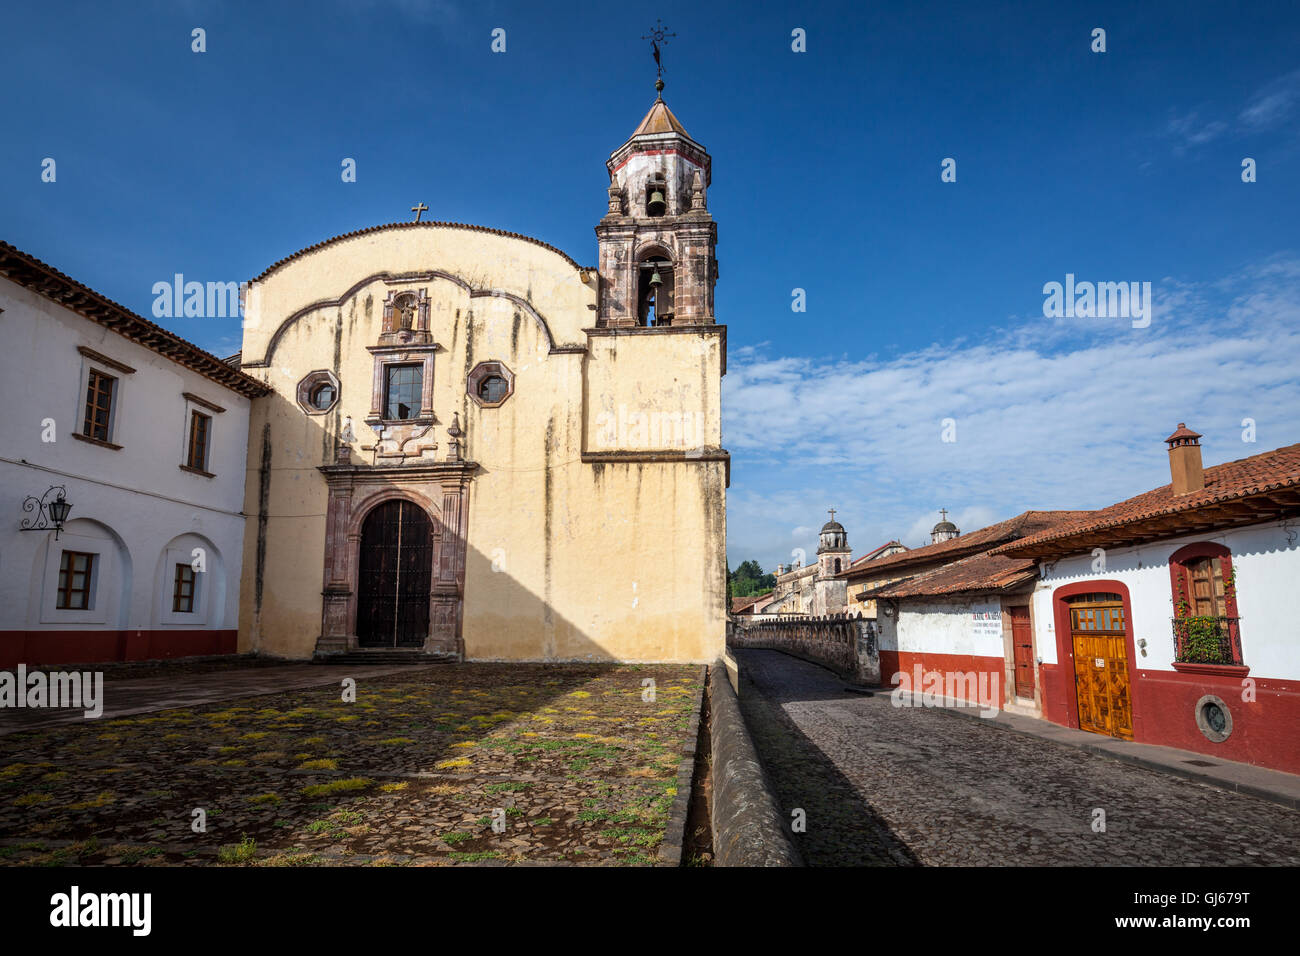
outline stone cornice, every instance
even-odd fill
[[[412,482],[441,481],[449,478],[468,479],[479,469],[478,463],[471,461],[442,461],[395,465],[338,464],[316,466],[331,482],[350,479],[367,481],[386,480],[395,484]]]

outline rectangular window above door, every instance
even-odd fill
[[[385,373],[384,419],[388,421],[402,421],[416,418],[420,415],[422,395],[422,365],[386,365]]]

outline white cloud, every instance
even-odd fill
[[[1206,464],[1239,458],[1300,440],[1300,259],[1276,258],[1215,282],[1160,281],[1151,328],[1133,330],[1127,320],[1025,320],[1021,325],[966,344],[939,344],[895,358],[853,360],[766,356],[761,349],[730,365],[724,384],[724,443],[734,455],[729,498],[729,553],[733,562],[756,556],[765,567],[785,558],[791,525],[808,521],[810,533],[802,547],[816,548],[810,523],[834,505],[858,555],[895,536],[910,546],[925,543],[940,507],[947,507],[964,532],[1031,508],[1089,508],[1105,506],[1169,481],[1163,440],[1181,420],[1202,433]],[[1257,422],[1257,444],[1241,442],[1241,419]],[[942,419],[955,418],[957,442],[942,442]]]
[[[1175,150],[1181,152],[1190,147],[1202,145],[1216,138],[1228,129],[1228,124],[1218,120],[1203,122],[1199,119],[1197,112],[1193,111],[1181,116],[1175,115],[1166,123],[1166,132],[1177,141]]]
[[[1252,129],[1266,129],[1276,126],[1289,116],[1300,102],[1300,70],[1296,70],[1269,83],[1256,92],[1241,112],[1239,118],[1244,125]]]
[[[1274,79],[1256,90],[1237,114],[1237,133],[1258,133],[1281,127],[1300,107],[1300,70],[1295,70]],[[1232,124],[1220,119],[1201,120],[1199,107],[1182,113],[1172,112],[1164,127],[1164,134],[1174,141],[1173,149],[1175,154],[1180,155],[1217,139],[1232,128]]]

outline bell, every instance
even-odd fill
[[[663,284],[659,273],[657,267],[656,267],[649,282],[650,287],[657,287]]]
[[[666,202],[663,193],[660,188],[656,187],[652,192],[647,207],[648,213],[653,216],[660,216],[666,214]]]

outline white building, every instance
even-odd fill
[[[0,403],[7,411],[0,419],[0,642],[0,667],[165,658],[235,652],[244,518],[243,513],[250,399],[267,390],[237,369],[6,243],[0,243]],[[71,508],[59,529],[49,506],[61,497]]]
[[[925,692],[924,682],[939,681],[958,690],[942,695],[1040,717],[1043,697],[1037,683],[1032,639],[1031,600],[1038,574],[1034,560],[994,553],[1010,542],[1085,518],[1090,512],[1033,510],[962,536],[949,522],[936,525],[931,544],[883,561],[877,568],[864,568],[858,578],[868,586],[853,595],[862,607],[871,607],[878,628],[881,669],[887,682],[897,674],[900,687]]]
[[[1041,575],[1033,596],[1034,635],[1044,715],[1056,723],[1117,737],[1196,751],[1300,774],[1300,639],[1289,603],[1300,580],[1300,444],[1204,468],[1198,434],[1181,425],[1168,439],[1172,483],[1098,511],[1084,519],[1009,543],[997,550],[1005,556],[1038,560]]]

